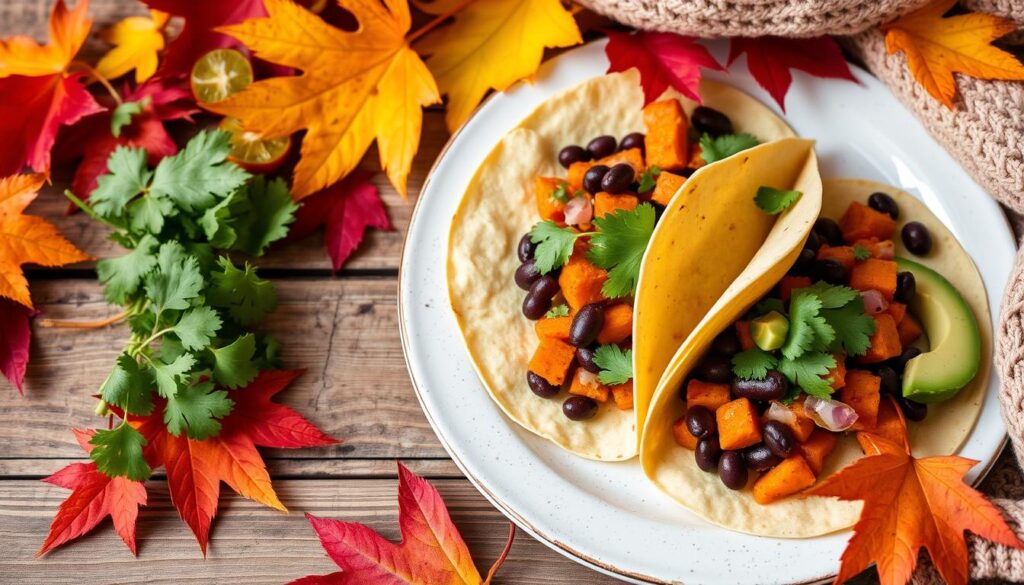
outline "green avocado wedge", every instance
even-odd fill
[[[970,382],[978,372],[981,358],[981,340],[978,324],[974,313],[958,291],[941,275],[933,270],[911,260],[895,258],[900,271],[909,271],[915,276],[917,294],[909,306],[911,312],[920,320],[929,340],[930,350],[909,361],[904,372],[902,390],[905,398],[923,403],[934,403],[949,399]]]

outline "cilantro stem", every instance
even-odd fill
[[[111,227],[116,228],[120,227],[101,217],[86,203],[79,198],[72,192],[67,189],[64,192],[65,197],[71,201],[74,205],[93,219],[105,224]]]
[[[414,31],[407,37],[407,44],[411,45],[416,42],[419,38],[426,34],[450,18],[477,0],[463,0],[452,9],[436,17],[425,25]]]
[[[77,321],[42,318],[37,321],[38,325],[42,327],[51,328],[88,329],[97,329],[118,323],[130,315],[126,310],[122,312],[103,319],[91,321]]]
[[[165,334],[174,331],[174,326],[168,327],[158,331],[153,332],[146,340],[140,343],[137,347],[137,351],[141,351],[143,348],[147,347],[154,341],[160,337]]]
[[[79,68],[89,73],[92,79],[103,86],[118,105],[122,105],[123,101],[120,95],[110,82],[93,67],[85,62],[75,60],[69,65],[69,69],[73,67]]]

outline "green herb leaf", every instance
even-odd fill
[[[166,310],[183,310],[189,308],[191,300],[199,295],[204,285],[204,281],[195,257],[187,255],[183,247],[176,242],[167,242],[160,246],[156,269],[146,275],[144,279],[146,291],[152,302],[154,311],[158,315]]]
[[[162,231],[167,217],[174,216],[177,212],[171,202],[164,199],[160,199],[146,195],[133,201],[127,206],[128,223],[132,232],[158,234]]]
[[[287,184],[281,177],[267,182],[262,176],[257,176],[236,196],[232,214],[239,219],[235,226],[238,236],[231,248],[253,256],[261,256],[270,244],[285,237],[288,231],[288,227],[295,219],[295,213],[299,208],[294,202]]]
[[[755,197],[755,203],[763,212],[773,215],[778,214],[788,208],[799,199],[802,194],[800,191],[790,190],[781,190],[767,186],[759,187]]]
[[[118,105],[113,111],[111,115],[111,132],[114,137],[120,137],[121,131],[124,126],[131,124],[132,118],[142,112],[151,102],[151,97],[147,96],[137,102],[124,102]]]
[[[657,178],[662,171],[659,167],[652,165],[642,172],[639,180],[638,193],[644,194],[653,191],[656,185]]]
[[[793,292],[789,310],[790,326],[786,341],[781,349],[783,356],[790,360],[794,359],[815,347],[815,334],[822,324],[827,325],[819,315],[823,302],[815,295],[798,290]],[[813,324],[812,321],[821,321]]]
[[[569,315],[569,309],[567,304],[563,303],[556,306],[549,310],[545,315],[546,318],[550,318],[565,317]]]
[[[244,326],[251,326],[260,322],[276,305],[277,297],[272,283],[257,276],[255,269],[247,263],[242,271],[235,267],[227,257],[221,257],[217,260],[220,270],[211,272],[212,286],[207,292],[207,302],[216,307],[226,309],[233,319]]]
[[[569,198],[567,191],[568,184],[565,182],[560,182],[552,192],[550,196],[554,202],[564,203],[568,202]]]
[[[183,353],[174,357],[173,361],[168,363],[162,360],[170,359],[170,355],[164,356],[159,360],[153,360],[150,365],[152,369],[158,392],[164,398],[171,399],[191,382],[191,371],[196,362],[195,357],[188,353]]]
[[[863,355],[870,346],[870,337],[874,334],[876,326],[875,320],[864,312],[863,297],[858,296],[840,309],[823,310],[821,314],[830,325],[835,332],[835,338],[831,343],[831,350],[836,351],[841,350],[851,356]]]
[[[772,354],[754,346],[752,349],[740,352],[733,356],[732,361],[733,366],[732,370],[735,375],[741,378],[762,380],[767,377],[768,371],[776,368],[778,361]]]
[[[655,209],[650,203],[642,203],[632,210],[618,210],[593,221],[599,231],[590,237],[591,248],[588,253],[588,259],[597,266],[608,271],[608,279],[602,287],[602,293],[609,298],[616,298],[635,294],[642,258],[655,227]]]
[[[164,413],[164,420],[169,432],[175,436],[180,436],[183,431],[191,439],[202,440],[218,435],[222,426],[218,420],[231,412],[234,402],[228,398],[228,393],[223,390],[214,391],[212,382],[207,381],[184,386],[176,395],[168,399]]]
[[[547,274],[553,270],[561,267],[567,263],[573,251],[575,243],[580,234],[571,228],[565,227],[560,227],[552,221],[548,220],[536,224],[530,231],[530,240],[537,245],[534,256],[538,271],[542,274]]]
[[[216,311],[209,307],[202,306],[185,312],[174,327],[174,332],[180,340],[184,348],[188,350],[198,350],[209,345],[212,339],[222,325],[222,321]]]
[[[118,147],[109,157],[107,163],[108,172],[98,178],[96,188],[90,196],[89,203],[94,211],[100,216],[106,219],[119,218],[123,217],[127,206],[130,201],[145,190],[152,175],[147,166],[147,154],[144,149],[136,148]]]
[[[121,408],[130,414],[145,415],[150,413],[154,406],[151,393],[152,380],[147,371],[140,367],[136,360],[127,354],[123,353],[119,356],[113,369],[100,389],[101,398],[108,403]]]
[[[213,379],[218,383],[232,389],[247,385],[258,374],[258,369],[253,361],[255,350],[255,336],[250,333],[242,336],[229,345],[211,350],[214,357]]]
[[[833,309],[842,307],[856,299],[860,296],[858,292],[850,287],[839,285],[832,285],[822,281],[819,281],[808,287],[794,291],[794,294],[799,293],[812,294],[820,300],[823,309]]]
[[[150,190],[150,196],[169,199],[180,209],[189,212],[207,209],[243,185],[251,175],[233,163],[225,161],[230,150],[230,134],[218,131],[203,131],[194,136],[179,153],[162,159],[155,169]]]
[[[757,146],[760,142],[756,137],[747,133],[721,135],[713,138],[708,134],[703,134],[699,141],[701,149],[701,156],[706,163],[710,164],[729,157],[742,151]]]
[[[151,470],[144,458],[142,449],[147,443],[146,439],[135,429],[129,425],[123,423],[113,429],[109,430],[97,430],[89,442],[95,446],[90,453],[90,458],[96,463],[99,470],[108,476],[113,477],[122,476],[134,481],[143,481],[151,475]]]
[[[153,237],[147,234],[138,243],[135,249],[120,257],[102,259],[97,264],[97,273],[100,281],[105,284],[104,295],[109,302],[116,304],[124,304],[138,292],[143,276],[155,267],[157,263],[156,250],[159,242]]]
[[[622,350],[618,345],[600,345],[594,353],[594,362],[601,370],[597,377],[602,384],[611,385],[624,383],[633,378],[632,359],[632,350]]]
[[[866,260],[870,258],[872,254],[870,250],[865,247],[860,245],[856,245],[853,249],[853,253],[855,260],[860,261]]]
[[[810,352],[802,355],[795,359],[784,358],[778,362],[778,370],[788,378],[790,382],[797,385],[807,394],[821,398],[829,398],[833,392],[829,380],[825,378],[831,369],[836,366],[836,361],[830,354],[818,352]]]

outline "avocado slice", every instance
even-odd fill
[[[757,346],[761,349],[767,351],[775,350],[781,348],[785,341],[789,328],[789,322],[786,317],[774,310],[766,314],[758,317],[752,320],[750,329],[752,338]]]
[[[981,358],[981,344],[979,328],[973,311],[960,294],[943,276],[933,270],[913,261],[902,258],[896,258],[899,270],[912,272],[916,281],[916,294],[909,306],[910,310],[920,321],[928,337],[930,350],[909,361],[906,366],[903,377],[903,395],[908,399],[924,403],[934,403],[949,399],[970,382],[978,372]]]

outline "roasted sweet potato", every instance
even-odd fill
[[[759,504],[766,505],[788,496],[795,494],[813,485],[816,480],[816,475],[802,455],[794,454],[781,462],[774,468],[764,474],[755,481],[752,488],[754,498]]]
[[[750,321],[742,320],[735,323],[735,327],[738,339],[739,339],[742,350],[746,351],[755,347],[755,343],[752,337],[750,326]]]
[[[583,188],[583,180],[586,173],[595,163],[588,161],[573,162],[569,168],[567,178],[568,184],[567,188],[570,194],[575,192]]]
[[[907,307],[904,303],[895,302],[890,302],[888,309],[885,312],[891,315],[897,326],[900,324],[906,315]]]
[[[696,406],[704,406],[712,412],[716,412],[718,408],[722,406],[730,401],[730,388],[729,384],[710,383],[695,379],[691,379],[688,383],[686,389],[686,398],[687,410]]]
[[[609,386],[613,400],[618,408],[622,410],[629,410],[633,408],[633,381],[629,379],[626,383]]]
[[[601,344],[616,344],[621,342],[631,336],[633,323],[633,309],[629,304],[621,303],[608,307],[604,312],[604,320],[600,331],[597,337],[597,342]]]
[[[850,246],[830,246],[823,244],[819,249],[817,255],[817,259],[821,260],[828,259],[837,261],[843,265],[847,271],[851,270],[854,266],[856,262],[854,248]]]
[[[658,176],[651,199],[654,202],[664,206],[667,206],[671,199],[676,193],[686,180],[686,177],[665,171],[662,171]]]
[[[815,423],[806,412],[802,401],[800,402],[795,402],[788,407],[796,414],[796,418],[794,422],[790,423],[785,423],[793,433],[795,438],[799,441],[806,441],[813,431],[817,428]]]
[[[632,148],[613,153],[613,154],[597,160],[593,164],[599,164],[607,166],[610,168],[618,164],[623,163],[629,164],[634,170],[634,180],[638,179],[641,173],[646,169],[643,151],[639,148]]]
[[[724,450],[732,450],[745,448],[760,442],[762,438],[761,423],[756,409],[748,398],[739,398],[723,405],[716,410],[716,416],[720,447]]]
[[[602,287],[608,276],[606,271],[590,263],[583,248],[577,248],[561,271],[558,280],[563,295],[569,306],[574,312],[588,304],[605,300],[605,296],[601,292]]]
[[[851,429],[861,431],[872,431],[876,428],[880,401],[880,378],[864,370],[850,370],[846,377],[846,385],[841,391],[839,400],[853,408],[858,413],[858,418]]]
[[[561,386],[565,381],[568,371],[574,360],[576,347],[552,337],[542,337],[536,350],[528,365],[529,370],[545,379],[551,384]]]
[[[853,243],[859,240],[875,238],[880,241],[891,239],[896,229],[896,222],[888,214],[882,213],[858,202],[853,202],[839,221],[839,225],[845,241],[849,243]]]
[[[624,210],[629,211],[635,209],[639,202],[636,196],[627,194],[619,195],[614,195],[603,192],[598,192],[594,197],[593,203],[594,207],[594,218],[600,218],[617,210]]]
[[[695,143],[690,145],[690,158],[687,167],[695,170],[701,168],[707,164],[702,155],[702,149],[699,143]]]
[[[577,368],[572,380],[569,390],[570,395],[571,394],[589,397],[601,403],[607,402],[610,394],[609,388],[605,385],[599,382],[595,375],[581,368]]]
[[[821,428],[816,428],[805,442],[799,444],[798,449],[815,475],[820,475],[826,457],[833,451],[838,442],[838,435]]]
[[[678,100],[668,99],[648,104],[643,110],[644,121],[647,130],[645,139],[646,161],[648,165],[657,166],[663,170],[681,169],[686,167],[690,157],[687,134],[688,122],[686,115]]]
[[[685,415],[675,421],[672,427],[672,431],[676,442],[681,446],[691,450],[695,450],[697,445],[698,439],[690,433],[686,424],[686,418]]]
[[[810,278],[805,276],[789,276],[787,275],[782,278],[779,284],[780,297],[782,301],[787,302],[790,300],[793,290],[803,288],[810,286],[812,282]]]
[[[846,371],[845,362],[846,356],[843,354],[832,354],[836,362],[836,366],[829,371],[825,379],[832,379],[831,386],[834,391],[835,390],[843,388],[846,383]]]
[[[860,246],[868,250],[873,258],[888,260],[893,258],[895,251],[895,247],[892,240],[884,240],[880,241],[876,238],[871,238],[854,241],[854,247]]]
[[[903,346],[895,321],[891,315],[887,313],[873,315],[876,324],[875,331],[870,340],[870,346],[865,354],[858,359],[863,363],[877,363],[901,355]]]
[[[902,346],[906,346],[911,344],[923,335],[923,330],[915,318],[911,314],[906,314],[904,318],[898,323],[897,328],[898,336]]]
[[[537,321],[535,325],[535,330],[539,338],[550,337],[564,341],[568,340],[572,317],[566,316],[565,317],[543,318]]]
[[[849,286],[859,291],[876,290],[882,293],[891,302],[896,291],[897,277],[897,265],[894,261],[869,258],[854,265],[850,273],[850,279]]]
[[[559,201],[554,194],[559,185],[564,183],[562,179],[543,177],[535,177],[535,192],[536,202],[539,214],[542,219],[558,222],[564,221],[564,214],[565,202]]]

